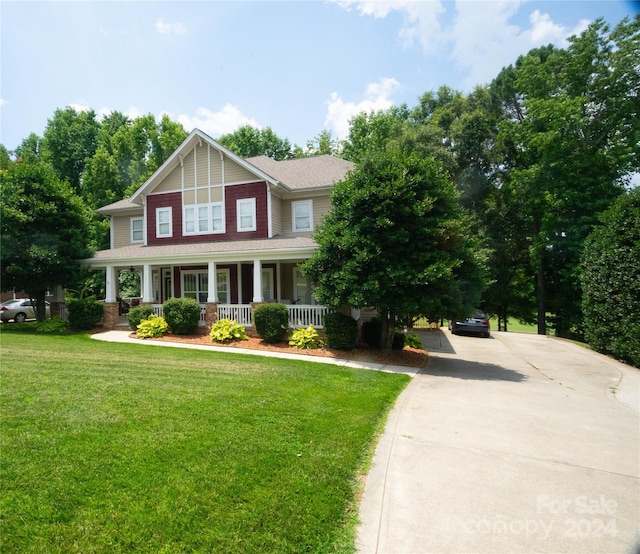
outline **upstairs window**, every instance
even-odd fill
[[[224,233],[225,229],[222,203],[211,203],[204,204],[185,206],[183,221],[185,235]]]
[[[164,208],[156,208],[156,238],[165,238],[172,237],[172,207],[166,207]]]
[[[143,226],[143,217],[137,217],[135,218],[131,218],[130,223],[130,237],[131,243],[140,243],[144,241]]]
[[[237,212],[237,232],[243,232],[254,231],[257,229],[256,224],[256,198],[250,198],[248,199],[239,199],[236,204]]]
[[[292,212],[293,232],[312,231],[313,229],[313,217],[312,200],[307,200],[303,201],[296,201],[292,202]]]

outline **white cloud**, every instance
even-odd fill
[[[528,5],[527,0],[492,0],[482,1],[458,0],[454,2],[432,1],[412,1],[338,0],[339,5],[348,10],[355,6],[361,15],[377,18],[385,18],[395,11],[403,15],[403,21],[398,31],[398,37],[406,48],[418,43],[426,55],[449,53],[449,58],[463,75],[465,88],[469,89],[478,84],[486,84],[497,75],[502,68],[515,62],[518,56],[526,53],[533,48],[551,43],[561,47],[567,47],[567,37],[583,32],[591,21],[581,19],[573,29],[553,21],[549,14],[536,9],[529,16],[527,25],[521,27],[512,23],[513,18]],[[456,11],[452,20],[448,22],[452,10]]]
[[[350,10],[353,5],[361,15],[368,15],[380,20],[395,11],[400,13],[403,17],[403,23],[398,33],[398,37],[405,48],[413,46],[414,42],[418,42],[426,52],[436,50],[441,40],[440,35],[442,31],[439,16],[446,11],[441,0],[420,1],[410,0],[338,0],[338,4],[345,9]]]
[[[362,112],[368,113],[388,109],[395,103],[390,98],[394,92],[400,88],[400,84],[395,78],[383,78],[376,83],[368,84],[365,92],[364,99],[359,102],[345,102],[335,91],[330,95],[330,99],[326,103],[328,106],[327,114],[324,124],[337,134],[338,139],[343,139],[347,137],[349,130],[349,122],[353,117]]]
[[[186,33],[186,28],[184,24],[180,22],[174,23],[164,22],[163,18],[159,18],[155,24],[155,28],[158,33],[163,34],[169,34],[182,35]]]
[[[215,112],[203,107],[197,108],[195,116],[181,114],[177,117],[177,121],[182,124],[186,131],[191,132],[195,127],[214,137],[233,132],[242,126],[247,125],[258,128],[262,128],[254,119],[246,116],[236,107],[230,104],[226,104],[220,111]],[[175,118],[169,114],[172,119]]]

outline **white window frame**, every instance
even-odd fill
[[[316,305],[316,301],[313,294],[314,288],[307,278],[303,276],[300,267],[294,267],[293,274],[293,285],[294,297],[293,301],[297,302],[299,299],[302,304],[311,305]]]
[[[184,236],[191,235],[221,234],[225,233],[225,229],[224,206],[223,202],[214,202],[216,203],[198,204],[193,204],[184,206],[183,211],[183,232]],[[219,216],[214,218],[214,212],[219,208]],[[214,228],[217,221],[220,228]],[[206,227],[201,224],[205,223]]]
[[[230,269],[217,269],[216,274],[217,294],[218,302],[222,304],[230,304],[231,292],[230,273]],[[226,296],[226,301],[223,301],[221,294],[223,291]],[[221,279],[221,275],[225,275],[225,279]],[[226,289],[221,286],[226,285]]]
[[[181,296],[184,297],[194,298],[199,303],[205,303],[208,295],[208,272],[200,270],[187,270],[181,272]],[[186,296],[186,292],[185,279],[187,276],[191,276],[195,278],[196,289],[195,296]]]
[[[274,300],[273,289],[274,282],[273,281],[274,276],[274,272],[273,268],[262,268],[262,290],[263,298],[264,302],[270,302]]]
[[[173,236],[172,221],[172,207],[164,207],[160,208],[156,208],[156,238],[169,238]],[[166,212],[168,215],[168,222],[160,222],[161,214]],[[164,233],[161,233],[161,225],[165,225],[168,224],[168,232]]]
[[[292,232],[308,232],[313,231],[314,226],[313,217],[313,202],[310,198],[309,200],[292,201],[291,205],[292,207]],[[296,215],[296,208],[307,204],[309,212],[308,216],[309,220],[309,227],[298,227],[297,222],[299,216]]]
[[[140,216],[141,217],[130,217],[130,241],[132,244],[139,243],[144,243],[144,217]],[[140,229],[134,229],[134,222],[140,222]],[[138,232],[142,235],[139,239],[135,239],[135,233]]]
[[[249,232],[257,230],[256,219],[256,198],[244,198],[236,200],[236,208],[237,230],[239,232]],[[241,215],[242,206],[246,205],[250,206],[251,213],[250,215],[252,219],[251,226],[242,226],[242,218],[248,216],[245,214]]]

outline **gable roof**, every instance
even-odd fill
[[[153,190],[161,180],[165,178],[198,143],[205,142],[228,158],[250,172],[256,175],[258,179],[266,181],[274,185],[278,185],[277,180],[256,167],[248,163],[241,157],[226,148],[203,132],[198,129],[194,129],[174,152],[169,157],[129,199],[130,202],[136,204],[142,204],[142,196]]]
[[[356,167],[354,163],[333,156],[327,155],[289,160],[277,161],[265,156],[243,158],[229,150],[200,130],[195,128],[175,151],[131,197],[102,207],[96,211],[107,216],[116,213],[120,214],[141,210],[143,196],[149,193],[166,177],[197,144],[204,142],[220,152],[226,157],[256,176],[258,180],[265,181],[286,191],[299,191],[316,188],[328,188],[345,179],[348,173]]]
[[[301,190],[318,187],[329,187],[340,181],[344,180],[348,173],[355,167],[354,163],[328,155],[323,155],[314,157],[277,161],[265,156],[260,156],[244,159],[250,164],[277,179],[281,185],[290,190]]]

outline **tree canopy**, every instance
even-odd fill
[[[89,237],[89,214],[83,203],[67,183],[58,178],[51,167],[42,163],[15,162],[0,173],[1,185],[0,214],[1,218],[0,257],[2,290],[24,290],[35,301],[38,319],[44,319],[45,293],[59,285],[67,287],[75,285],[80,274],[78,261],[89,257],[92,252]]]
[[[397,148],[382,150],[375,149],[361,159],[359,164],[346,180],[336,185],[331,194],[331,210],[313,235],[319,246],[318,251],[302,267],[316,284],[315,296],[320,302],[333,307],[375,307],[383,320],[382,345],[389,348],[396,318],[426,315],[431,318],[443,317],[458,309],[470,309],[480,298],[480,270],[469,237],[469,226],[460,206],[455,188],[436,161],[414,154],[404,154]]]
[[[640,189],[635,189],[617,199],[611,207],[602,215],[600,223],[587,238],[582,258],[581,280],[583,292],[582,305],[584,313],[585,337],[593,348],[640,367]]]

